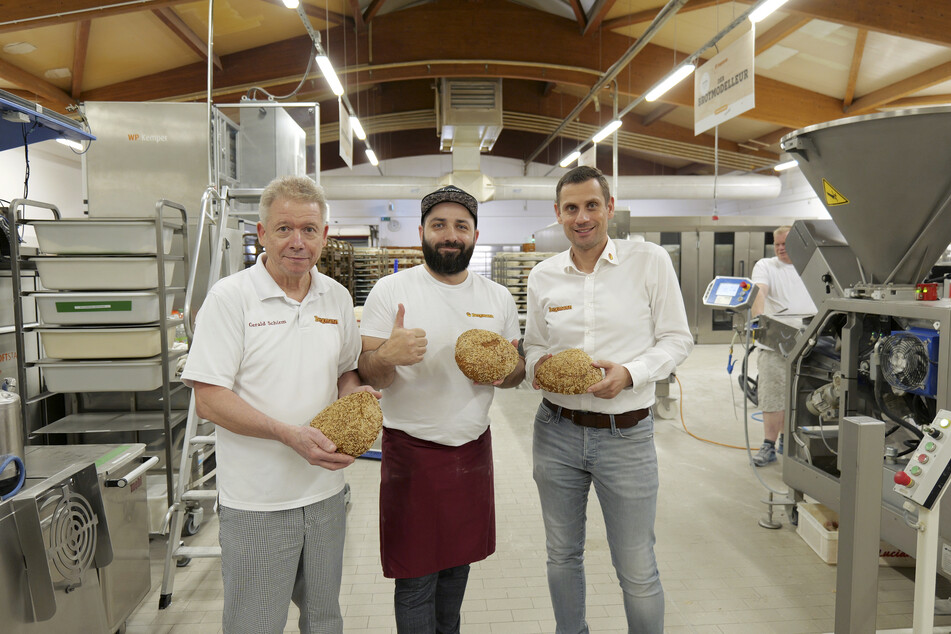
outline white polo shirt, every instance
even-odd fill
[[[514,298],[506,288],[479,275],[470,272],[463,284],[451,285],[438,281],[421,265],[381,278],[373,287],[365,304],[360,326],[362,335],[386,339],[392,332],[399,302],[405,306],[404,327],[421,328],[426,331],[427,347],[423,362],[408,366],[397,366],[394,382],[382,391],[381,403],[385,426],[403,431],[417,438],[449,446],[460,446],[478,438],[489,426],[488,413],[496,388],[483,385],[477,386],[461,372],[455,362],[455,344],[458,336],[467,330],[477,328],[499,333],[509,341],[521,337]]]
[[[337,377],[357,367],[360,343],[351,297],[344,287],[312,268],[310,291],[301,303],[287,297],[264,267],[263,258],[250,268],[218,281],[209,292],[197,317],[194,338],[182,379],[190,386],[194,380],[231,389],[251,406],[284,423],[306,426],[318,412],[337,399]],[[311,465],[292,449],[276,441],[238,435],[218,425],[216,446],[217,476],[221,504],[241,510],[270,511],[302,507],[337,494],[345,486],[343,473]]]

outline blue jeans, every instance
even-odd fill
[[[586,634],[584,555],[586,512],[588,493],[593,482],[603,513],[612,560],[622,591],[629,632],[640,634],[663,633],[664,597],[653,549],[658,481],[657,462],[653,438],[653,416],[649,415],[634,427],[622,429],[597,429],[578,426],[541,404],[535,418],[533,443],[534,477],[538,488],[546,533],[548,582],[556,623],[556,634]]]
[[[470,569],[470,565],[462,565],[417,578],[396,578],[395,583],[395,593],[394,597],[397,631],[401,634],[458,634],[460,630],[460,612]]]

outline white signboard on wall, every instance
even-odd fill
[[[339,124],[339,155],[351,169],[353,165],[353,145],[352,130],[350,122],[350,118],[348,110],[344,104],[342,99],[338,98]]]
[[[694,75],[695,88],[694,92],[695,134],[699,134],[755,107],[754,72],[755,42],[755,29],[751,29],[699,68]]]

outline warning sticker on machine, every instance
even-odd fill
[[[822,180],[826,204],[829,206],[835,206],[849,204],[849,200],[838,191],[824,178]]]

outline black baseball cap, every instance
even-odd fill
[[[477,224],[477,218],[478,202],[473,196],[459,188],[452,185],[448,185],[426,195],[421,202],[421,220],[424,220],[428,213],[435,205],[446,202],[451,202],[459,204],[467,209]]]

